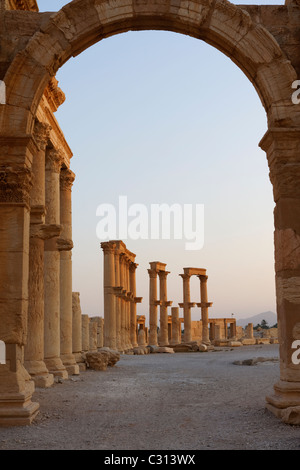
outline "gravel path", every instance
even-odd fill
[[[154,354],[141,356],[122,355],[116,366],[104,372],[86,371],[79,376],[55,385],[50,389],[37,389],[34,397],[40,404],[40,414],[31,426],[11,428],[0,428],[0,450],[66,449],[75,450],[200,450],[204,449],[219,450],[300,450],[300,426],[290,426],[283,423],[265,409],[265,396],[273,391],[273,384],[279,379],[278,345],[259,345],[213,351],[205,353]],[[234,364],[233,361],[262,357],[272,359],[252,366]]]

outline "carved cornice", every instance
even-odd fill
[[[30,200],[29,195],[31,187],[32,187],[31,172],[28,168],[15,169],[11,167],[0,167],[0,203],[13,203],[24,204],[29,207],[29,202]]]
[[[66,98],[64,92],[58,87],[58,83],[57,78],[53,77],[46,88],[44,94],[47,101],[52,112],[56,112],[59,107],[63,104]]]
[[[71,191],[73,184],[75,180],[75,173],[70,170],[71,169],[65,168],[61,170],[60,177],[60,186],[61,190],[70,191]]]
[[[9,5],[12,10],[20,10],[33,11],[38,12],[39,10],[36,0],[9,0]]]

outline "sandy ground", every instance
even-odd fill
[[[258,345],[200,353],[155,354],[140,356],[122,356],[116,366],[104,372],[88,371],[61,383],[56,384],[50,389],[37,389],[33,398],[40,403],[40,413],[31,427],[0,428],[0,450],[121,450],[300,450],[300,426],[286,425],[265,409],[265,395],[272,393],[273,385],[279,378],[278,345]],[[236,365],[232,362],[255,357],[276,358],[253,366]]]

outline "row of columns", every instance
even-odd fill
[[[202,334],[202,340],[205,344],[210,342],[209,333],[209,321],[208,308],[212,306],[212,302],[208,302],[207,285],[208,276],[206,274],[206,270],[199,268],[184,268],[184,273],[179,275],[183,278],[183,302],[178,305],[183,308],[184,314],[184,342],[192,342],[192,325],[191,308],[197,305],[197,306],[201,308]],[[191,302],[190,289],[190,279],[192,275],[196,275],[200,281],[200,302],[198,303]]]
[[[104,297],[104,346],[121,351],[129,350],[138,345],[137,339],[136,324],[137,303],[141,303],[142,297],[136,297],[136,271],[138,264],[134,263],[136,255],[129,251],[121,240],[101,242],[101,247],[103,251],[103,275]]]
[[[38,386],[47,387],[52,385],[55,375],[67,379],[69,374],[79,374],[79,367],[73,354],[72,337],[72,211],[71,191],[75,176],[69,168],[65,167],[62,153],[49,145],[50,126],[37,122],[35,128],[35,138],[38,148],[38,152],[33,160],[32,171],[35,182],[30,193],[30,220],[28,306],[27,340],[24,350],[24,363],[25,367]]]
[[[167,276],[169,273],[166,269],[166,264],[159,262],[151,262],[148,271],[150,284],[149,287],[149,321],[150,327],[149,344],[164,346],[169,344],[168,331],[168,315],[167,311],[168,307],[172,305],[172,301],[167,300]],[[184,312],[184,342],[192,342],[192,327],[191,308],[196,305],[201,308],[202,332],[202,340],[206,343],[210,343],[209,334],[209,325],[208,308],[212,306],[212,302],[208,302],[207,287],[207,281],[208,277],[205,269],[191,268],[184,268],[184,274],[180,274],[183,280],[183,303],[179,303],[179,307],[183,308]],[[190,279],[192,275],[196,275],[200,281],[200,302],[196,304],[190,301]],[[179,319],[179,313],[176,307],[172,307],[172,319],[174,317],[174,331],[177,331],[177,314]],[[159,340],[157,335],[158,325],[158,317],[157,310],[159,305],[160,309],[160,331]],[[157,290],[157,275],[159,278],[159,300]],[[175,339],[172,337],[172,344],[174,344]]]
[[[150,328],[149,339],[149,344],[154,346],[158,345],[165,346],[169,344],[168,331],[168,307],[172,305],[172,301],[167,300],[167,276],[169,272],[165,270],[166,264],[159,262],[150,262],[150,269],[148,269],[149,279],[150,283],[149,288],[149,324]],[[158,315],[157,310],[159,305],[160,309],[160,333],[158,339]],[[159,278],[159,298],[158,300],[157,283],[157,275]]]

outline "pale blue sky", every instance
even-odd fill
[[[175,306],[182,301],[182,280],[179,276],[185,266],[206,267],[209,278],[208,289],[209,300],[215,304],[210,311],[210,317],[232,316],[244,317],[275,309],[273,237],[273,198],[266,157],[258,145],[267,128],[265,112],[251,83],[231,60],[215,49],[201,41],[175,33],[155,31],[121,33],[102,41],[64,65],[57,75],[59,85],[66,94],[66,103],[55,113],[74,155],[70,166],[77,176],[73,189],[73,290],[81,293],[82,312],[92,316],[103,315],[102,274],[102,254],[96,234],[97,221],[96,210],[100,203],[118,204],[119,195],[127,195],[129,204],[174,203],[205,204],[205,242],[202,250],[189,252],[184,249],[184,241],[124,240],[130,250],[137,254],[137,295],[143,297],[143,303],[138,306],[138,313],[148,315],[148,269],[150,260],[164,262],[171,273],[168,278],[168,296]],[[38,0],[40,11],[55,11],[68,2],[56,0]],[[192,301],[199,302],[199,279],[192,279]],[[239,4],[284,4],[276,0],[270,1],[232,2]],[[193,319],[199,319],[199,309],[194,308]]]

